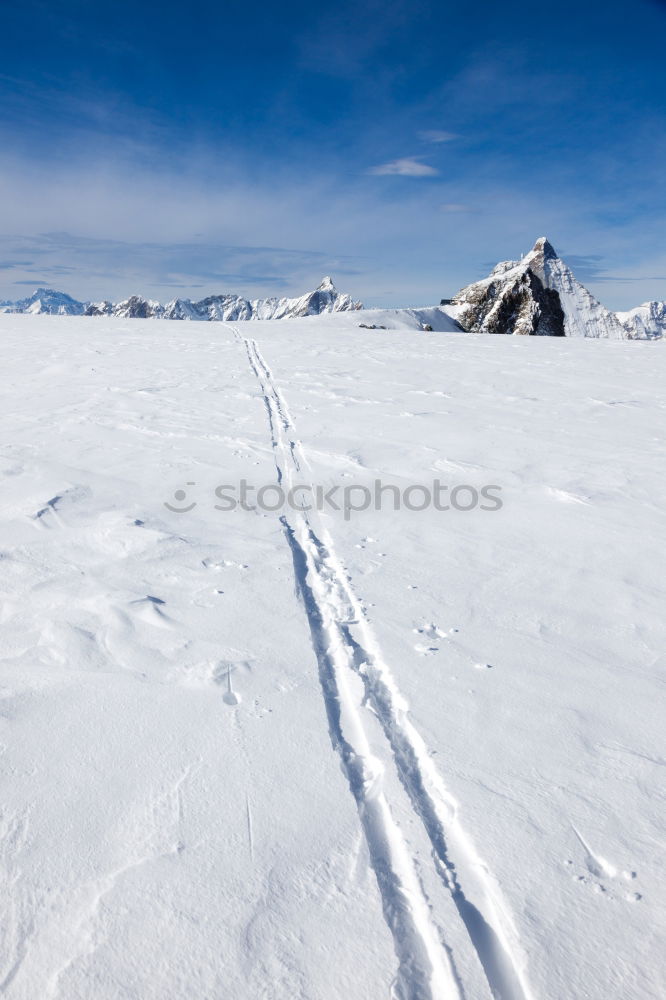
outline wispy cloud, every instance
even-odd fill
[[[444,203],[440,205],[440,210],[444,212],[451,213],[468,211],[471,209],[468,205],[460,203]]]
[[[404,157],[374,167],[370,169],[369,173],[375,175],[393,175],[415,177],[422,177],[435,176],[440,173],[436,168],[424,163],[418,157]]]
[[[425,142],[430,143],[444,143],[458,138],[457,134],[442,130],[425,130],[418,133],[420,139]]]
[[[269,291],[284,293],[295,285],[304,288],[320,273],[333,272],[340,276],[358,274],[358,258],[343,257],[316,251],[260,246],[237,246],[206,242],[133,242],[82,237],[62,232],[26,237],[0,235],[0,249],[29,248],[35,259],[31,262],[6,262],[5,269],[12,272],[12,284],[19,286],[54,285],[84,272],[95,289],[94,297],[111,297],[144,291],[144,282],[152,290],[205,287],[267,295]],[[78,287],[68,288],[75,296],[85,297]],[[59,263],[64,259],[72,261],[69,266]]]

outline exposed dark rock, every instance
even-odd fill
[[[111,315],[113,311],[113,305],[109,300],[96,303],[90,303],[86,308],[84,312],[84,316],[100,316]]]
[[[499,273],[496,279],[470,286],[453,299],[453,303],[465,306],[456,318],[465,331],[509,335],[514,334],[523,335],[564,336],[564,314],[558,292],[547,288],[530,266],[507,279]]]

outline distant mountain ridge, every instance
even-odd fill
[[[178,297],[165,305],[136,295],[115,304],[109,301],[94,303],[77,301],[67,294],[50,289],[39,288],[28,298],[15,302],[0,302],[0,312],[63,315],[112,316],[123,318],[155,318],[173,320],[206,321],[224,321],[289,318],[363,309],[362,303],[352,299],[350,295],[338,292],[328,275],[315,290],[297,298],[272,298],[249,300],[234,294],[211,295],[197,302]]]
[[[14,302],[5,301],[0,303],[0,312],[63,315],[83,315],[87,304],[76,300],[67,294],[52,289],[38,288],[27,298]]]

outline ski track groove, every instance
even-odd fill
[[[518,935],[498,884],[459,822],[457,803],[447,791],[423,739],[407,715],[407,705],[396,684],[326,528],[313,526],[315,519],[304,510],[295,514],[293,525],[285,514],[279,517],[292,554],[296,582],[304,605],[317,660],[332,744],[339,755],[356,804],[382,899],[384,917],[392,933],[399,966],[392,993],[398,1000],[440,1000],[465,997],[449,949],[433,921],[430,905],[416,873],[415,864],[383,791],[382,764],[372,753],[362,718],[370,711],[381,727],[402,786],[430,842],[435,871],[449,893],[462,920],[495,1000],[532,1000]],[[278,483],[293,486],[293,474],[309,467],[295,434],[295,427],[286,404],[254,339],[245,337],[234,327],[234,337],[244,346],[251,369],[259,385],[268,416]]]

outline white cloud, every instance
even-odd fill
[[[394,175],[416,177],[434,176],[440,174],[436,168],[420,162],[419,158],[413,157],[406,157],[394,160],[372,168],[369,173],[376,175]]]
[[[453,140],[459,137],[454,133],[441,130],[426,130],[418,133],[420,139],[425,142],[432,143],[441,143]]]

